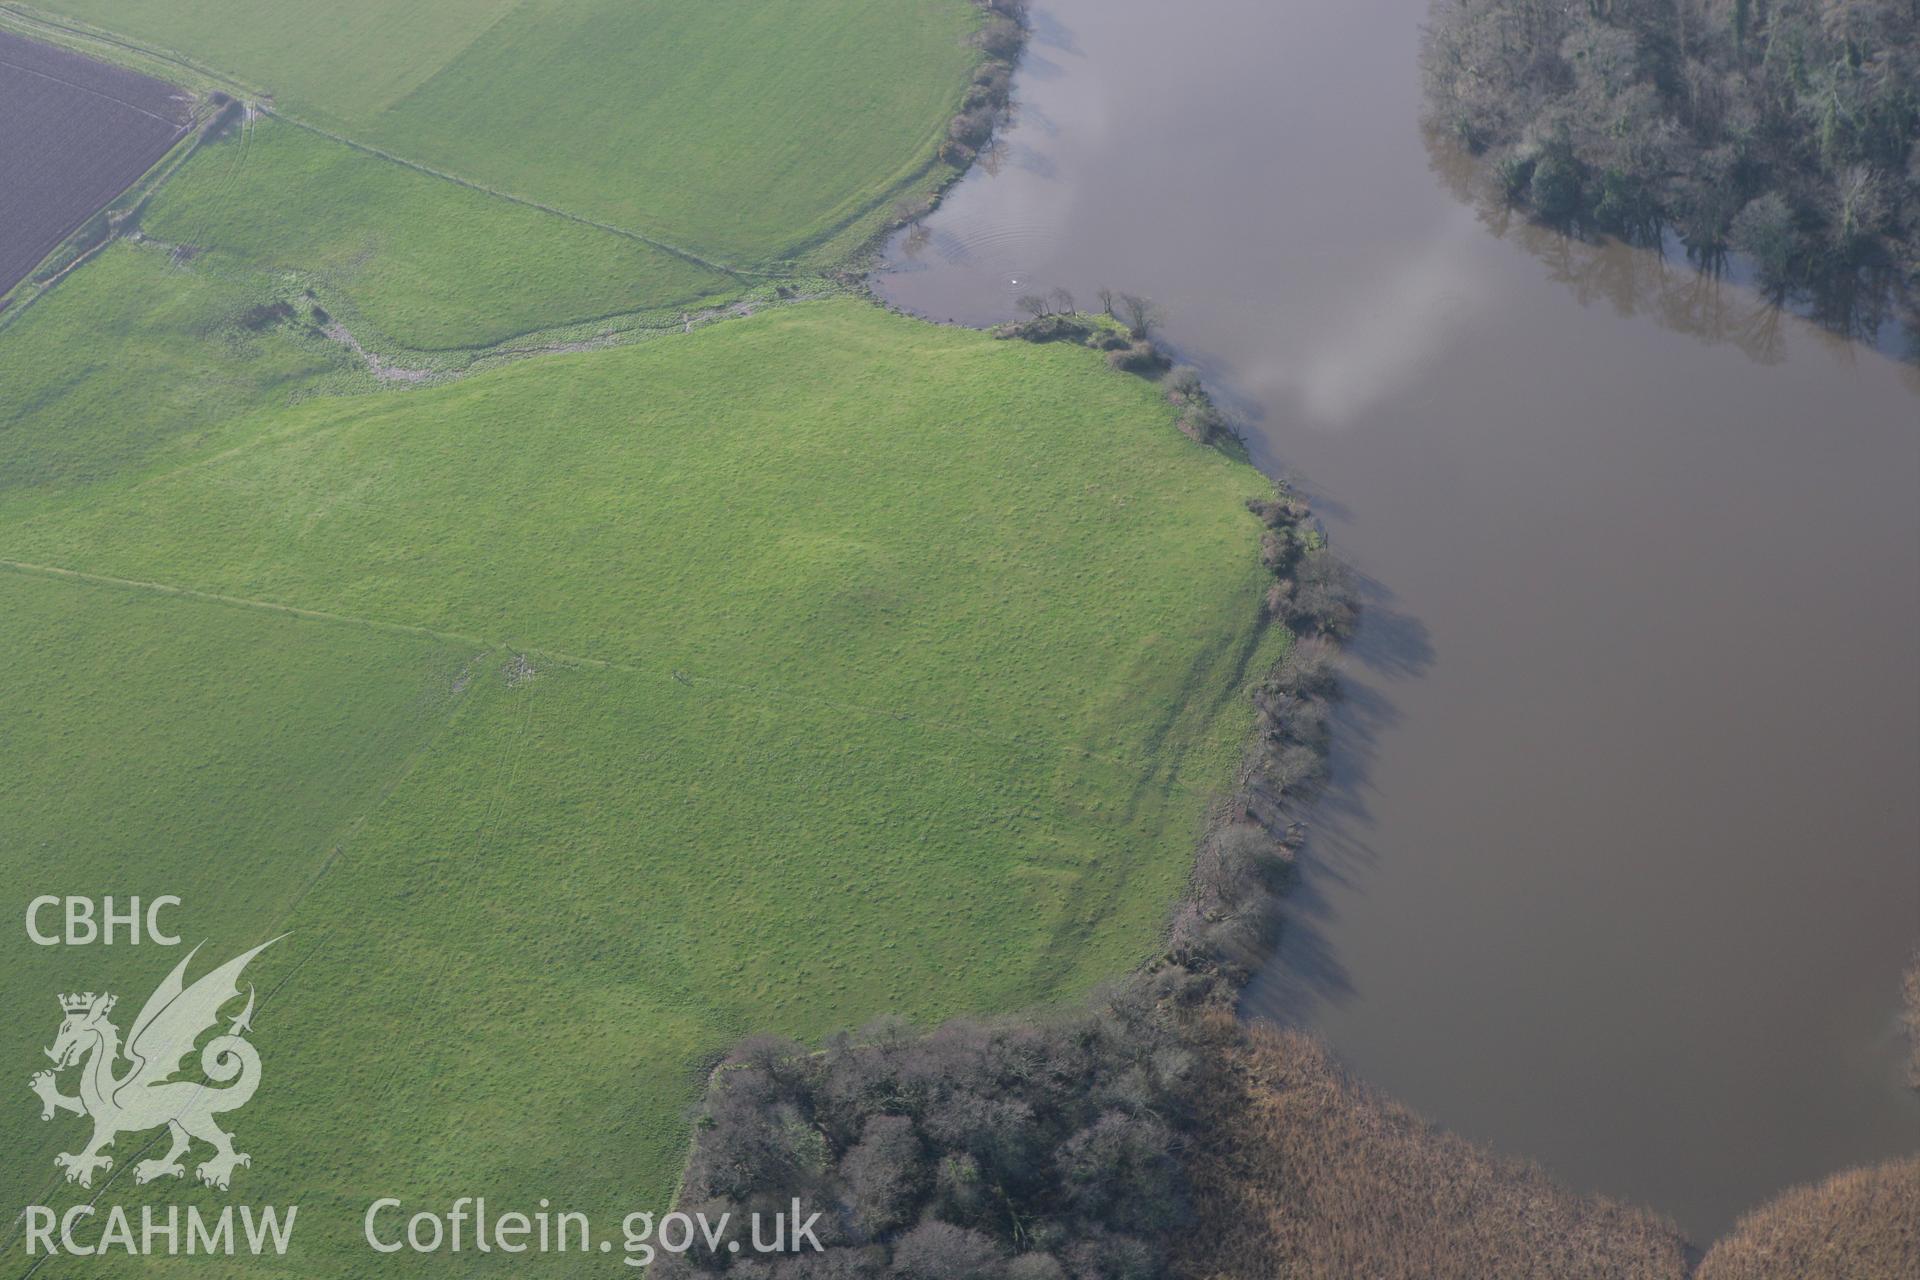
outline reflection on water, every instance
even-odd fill
[[[1463,243],[1479,234],[1469,222],[1458,217],[1445,220],[1431,237],[1398,258],[1391,269],[1355,282],[1350,296],[1329,300],[1321,312],[1321,324],[1292,354],[1293,367],[1286,376],[1301,406],[1314,420],[1326,426],[1348,426],[1384,400],[1407,393],[1426,367],[1448,347],[1456,328],[1496,302],[1496,294],[1476,272]]]
[[[1415,47],[1425,0],[1208,0],[1171,12],[1152,0],[1041,0],[1039,33],[1002,164],[960,182],[925,227],[896,242],[878,287],[893,302],[933,317],[986,325],[1011,317],[1016,296],[1065,286],[1086,300],[1102,285],[1152,295],[1169,315],[1165,335],[1243,417],[1260,464],[1290,473],[1366,583],[1367,617],[1351,649],[1330,794],[1316,819],[1279,954],[1248,995],[1248,1011],[1312,1025],[1362,1074],[1448,1126],[1541,1160],[1569,1182],[1660,1207],[1704,1241],[1777,1188],[1920,1145],[1920,1102],[1898,1086],[1897,978],[1920,927],[1920,707],[1911,640],[1920,628],[1920,407],[1909,368],[1822,331],[1740,284],[1645,250],[1568,241],[1456,199],[1422,138]]]
[[[1646,314],[1666,327],[1712,344],[1730,344],[1763,364],[1785,360],[1786,327],[1781,320],[1790,312],[1813,320],[1820,328],[1809,335],[1827,339],[1830,353],[1846,360],[1856,342],[1920,367],[1920,300],[1910,298],[1894,272],[1863,272],[1831,284],[1823,291],[1763,287],[1751,266],[1731,253],[1700,262],[1670,232],[1656,244],[1629,246],[1611,238],[1586,239],[1538,224],[1519,211],[1486,178],[1473,158],[1451,140],[1428,131],[1425,138],[1432,170],[1457,200],[1473,208],[1483,230],[1523,247],[1546,266],[1552,279],[1570,288],[1584,304],[1605,300],[1624,315]],[[1913,385],[1920,387],[1919,367]]]

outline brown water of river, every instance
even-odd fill
[[[1315,1027],[1359,1073],[1450,1128],[1539,1159],[1566,1181],[1664,1209],[1701,1241],[1773,1191],[1853,1163],[1920,1148],[1920,1101],[1899,1086],[1898,974],[1920,930],[1920,393],[1914,370],[1773,311],[1753,295],[1641,250],[1582,244],[1475,214],[1421,136],[1415,51],[1425,0],[1195,0],[1043,0],[1018,88],[1019,116],[993,158],[892,249],[879,289],[899,306],[975,324],[1007,319],[1017,294],[1066,285],[1086,303],[1100,284],[1151,294],[1168,312],[1166,336],[1243,410],[1257,460],[1294,476],[1368,586],[1368,618],[1354,646],[1334,767],[1278,957],[1247,994],[1247,1012]]]

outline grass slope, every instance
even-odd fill
[[[0,642],[9,654],[9,679],[0,697],[0,862],[18,912],[37,894],[179,895],[191,906],[168,917],[190,943],[206,940],[208,957],[233,954],[280,926],[383,790],[404,776],[410,756],[445,725],[457,701],[452,690],[473,651],[429,638],[322,623],[149,592],[0,571]],[[17,918],[0,945],[0,994],[12,1014],[0,1030],[0,1055],[22,1075],[48,1065],[40,1053],[59,1025],[56,991],[109,990],[122,994],[121,1029],[180,953],[145,945],[74,949],[31,946]],[[72,1201],[51,1159],[85,1140],[85,1122],[41,1123],[34,1101],[21,1092],[7,1118],[0,1192],[14,1206]],[[292,969],[284,965],[260,985],[269,1095],[276,1091],[271,986]],[[118,1201],[133,1192],[127,1171],[146,1136],[128,1134],[113,1149],[121,1176],[105,1194]],[[217,1211],[225,1196],[198,1188],[171,1188],[170,1197]],[[14,1220],[0,1237],[19,1270],[28,1268]],[[298,1165],[297,1148],[280,1148],[283,1175]]]
[[[88,483],[0,499],[0,557],[256,601],[220,603],[146,587],[0,572],[0,590],[37,593],[1,614],[46,670],[0,692],[9,756],[49,758],[15,777],[6,812],[36,816],[0,843],[10,879],[49,862],[91,884],[139,861],[158,885],[194,866],[183,923],[233,946],[290,926],[296,935],[261,961],[262,991],[291,978],[263,1012],[259,1042],[275,1078],[241,1119],[247,1201],[304,1206],[296,1274],[375,1272],[357,1217],[381,1193],[440,1203],[464,1191],[585,1209],[606,1222],[670,1196],[704,1063],[742,1033],[770,1029],[812,1038],[887,1011],[925,1019],[1073,995],[1147,953],[1184,881],[1208,794],[1228,783],[1248,721],[1245,685],[1283,638],[1257,626],[1256,473],[1180,437],[1155,392],[1080,349],[1007,344],[837,301],[791,306],[658,343],[519,363],[430,389],[294,399],[277,390],[152,449],[91,448]],[[89,322],[63,288],[19,318],[0,350],[20,465],[50,473],[96,397],[62,390],[58,366],[19,355]],[[58,1134],[22,1106],[9,1121],[8,1185],[40,1194]],[[236,386],[301,340],[274,330],[248,361],[218,342],[186,349]],[[127,952],[99,976],[136,1001],[167,957]],[[165,272],[164,255],[124,250],[87,270]],[[20,979],[28,995],[73,982],[73,955]],[[300,808],[283,802],[282,769],[327,779]],[[128,765],[152,755],[167,763],[127,806]],[[115,1184],[116,1201],[201,1195]],[[16,1061],[51,1033],[25,1019]],[[32,948],[0,940],[10,967]],[[510,678],[519,651],[537,673]],[[280,605],[332,615],[295,621]]]
[[[911,181],[930,159],[958,102],[974,54],[965,41],[978,19],[965,0],[831,0],[749,5],[691,0],[433,0],[402,7],[359,0],[316,6],[297,0],[193,0],[159,6],[140,0],[51,0],[40,7],[167,50],[270,90],[278,109],[421,164],[741,265],[761,264],[805,251]]]
[[[858,302],[787,307],[719,327],[720,335],[533,361],[430,390],[350,400],[311,399],[273,416],[270,437],[224,458],[1,530],[13,557],[499,638],[508,643],[936,718],[980,730],[1139,759],[1190,693],[1195,654],[1229,662],[1259,582],[1253,523],[1238,501],[1260,489],[1259,475],[1164,430],[1168,411],[1148,384],[1114,375],[1084,349],[1000,344],[982,336],[898,320]]]
[[[0,506],[41,501],[64,491],[204,454],[232,420],[256,409],[283,406],[317,390],[372,385],[370,380],[340,345],[284,325],[256,332],[246,326],[246,316],[261,300],[256,288],[169,266],[163,252],[116,243],[60,283],[53,293],[0,324]]]
[[[286,123],[263,118],[202,149],[161,189],[143,218],[143,230],[158,239],[199,249],[196,270],[298,273],[335,308],[352,307],[350,320],[361,341],[428,351],[491,345],[529,332],[622,313],[692,306],[739,291],[735,279],[632,239],[420,173]]]

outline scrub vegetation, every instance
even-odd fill
[[[1920,1090],[1920,951],[1916,953],[1903,974],[1903,1001],[1902,1020],[1907,1034],[1909,1047],[1906,1074],[1908,1085]]]
[[[1698,1280],[1889,1280],[1920,1274],[1920,1156],[1842,1172],[1822,1183],[1788,1191],[1746,1217],[1707,1253],[1697,1273]]]
[[[1524,1275],[1736,1280],[1890,1280],[1920,1273],[1920,1158],[1839,1173],[1820,1185],[1791,1190],[1750,1214],[1701,1257],[1669,1221],[1605,1197],[1572,1195],[1530,1162],[1501,1156],[1428,1125],[1406,1109],[1351,1078],[1321,1044],[1305,1034],[1264,1027],[1237,1028],[1216,1017],[1189,1032],[1210,1048],[1197,1056],[1187,1193],[1198,1214],[1190,1228],[1178,1233],[1174,1274],[1220,1280],[1265,1280],[1270,1276],[1419,1278]]]
[[[1653,1215],[1606,1199],[1572,1195],[1528,1162],[1500,1157],[1427,1125],[1403,1108],[1350,1079],[1320,1044],[1302,1034],[1266,1028],[1237,1032],[1218,1027],[1197,1118],[1192,1174],[1200,1221],[1182,1235],[1178,1274],[1218,1280],[1366,1276],[1389,1280],[1527,1275],[1681,1280],[1689,1274],[1689,1249],[1674,1227]]]

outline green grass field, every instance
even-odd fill
[[[372,379],[341,345],[287,326],[251,331],[243,320],[263,299],[254,286],[171,266],[163,251],[120,244],[111,247],[59,284],[57,291],[0,328],[0,414],[0,505],[39,502],[158,464],[201,456],[232,422],[259,408],[280,407],[317,392],[373,386]]]
[[[1285,638],[1258,626],[1257,473],[1180,437],[1155,390],[1078,348],[1030,346],[904,320],[854,301],[795,304],[655,343],[521,362],[426,389],[369,391],[295,324],[235,329],[242,298],[153,250],[118,246],[0,332],[0,440],[28,483],[0,496],[0,637],[33,658],[0,695],[7,870],[189,897],[181,918],[223,953],[290,927],[295,934],[258,963],[268,1085],[240,1117],[246,1202],[303,1205],[296,1274],[383,1273],[358,1237],[358,1215],[382,1193],[436,1203],[479,1190],[500,1204],[547,1197],[607,1220],[670,1198],[706,1063],[742,1034],[775,1030],[811,1040],[886,1012],[924,1019],[1070,997],[1146,956],[1181,888],[1209,797],[1228,785],[1250,714],[1244,690]],[[173,957],[147,949],[49,955],[12,934],[0,946],[21,1017],[1,1037],[7,1061],[31,1064],[58,1018],[49,990],[111,983],[134,1003]],[[43,1127],[23,1093],[0,1176],[14,1202],[66,1202],[49,1162],[75,1141],[70,1119]],[[147,386],[163,401],[203,383],[221,390],[127,445],[100,407]],[[120,1182],[111,1198],[227,1202],[204,1189],[137,1190]],[[86,333],[103,351],[83,372],[50,359]]]
[[[220,457],[15,524],[6,533],[11,556],[128,577],[185,580],[209,590],[500,638],[505,643],[895,707],[1110,750],[1138,748],[1099,711],[1117,679],[1149,707],[1178,697],[1185,675],[1167,656],[1191,653],[1246,611],[1257,581],[1252,519],[1229,500],[1200,534],[1188,521],[1220,499],[1218,488],[1176,506],[1139,495],[1134,472],[1192,452],[1183,474],[1210,471],[1247,495],[1259,476],[1178,439],[1141,441],[1146,458],[1096,431],[1109,418],[1168,417],[1154,390],[1077,349],[1030,349],[899,321],[855,302],[770,311],[718,338],[546,358],[427,391],[375,397],[309,399],[258,422],[263,438]],[[1249,594],[1224,600],[1194,564],[1219,559]],[[845,631],[825,650],[807,628]],[[653,480],[707,473],[710,487]],[[983,642],[1003,630],[1034,648]],[[928,687],[928,670],[966,673]],[[1074,662],[1046,661],[1046,650],[1073,651]]]
[[[365,146],[266,116],[206,143],[161,183],[124,239],[0,320],[0,639],[15,662],[0,692],[0,870],[31,893],[180,894],[177,921],[213,962],[290,929],[253,969],[266,1084],[231,1124],[254,1159],[228,1195],[193,1185],[132,1186],[140,1137],[123,1138],[105,1203],[300,1204],[296,1251],[285,1261],[105,1263],[104,1272],[385,1276],[395,1264],[361,1243],[359,1217],[378,1195],[438,1208],[460,1194],[589,1211],[603,1234],[628,1210],[668,1207],[708,1066],[743,1035],[776,1031],[811,1042],[887,1013],[923,1021],[1073,998],[1154,952],[1212,799],[1230,786],[1251,715],[1246,689],[1287,641],[1259,618],[1257,472],[1181,436],[1159,391],[1077,346],[1035,346],[906,320],[850,298],[766,306],[773,285],[673,253],[783,271],[839,268],[900,192],[917,186],[976,57],[965,0],[823,0],[750,6],[682,0],[434,0],[414,7],[62,0],[53,8],[272,92],[275,109]],[[45,949],[2,933],[0,1059],[31,1073],[58,1023],[57,989],[114,989],[127,1020],[179,955],[155,948]],[[43,1125],[24,1086],[5,1123],[0,1192],[11,1204],[75,1202],[51,1159],[81,1144],[79,1120]],[[417,1270],[581,1272],[572,1258],[405,1257]],[[394,386],[323,328],[337,319],[383,359],[442,380]],[[755,304],[757,314],[656,336],[714,301]],[[604,329],[630,344],[509,360],[517,349],[593,341]],[[542,209],[421,171],[421,164],[552,207]]]
[[[259,119],[202,148],[158,193],[141,221],[144,233],[171,244],[193,246],[195,270],[216,274],[296,275],[330,304],[363,342],[430,352],[492,345],[528,333],[619,314],[687,308],[740,292],[741,281],[635,240],[417,172],[284,122]]]
[[[819,250],[913,184],[932,158],[977,53],[966,42],[978,19],[966,0],[825,0],[753,5],[707,0],[427,0],[403,7],[357,0],[317,6],[298,0],[43,0],[36,8],[163,50],[272,94],[275,109],[407,159],[506,192],[653,237],[737,267],[764,265]]]

